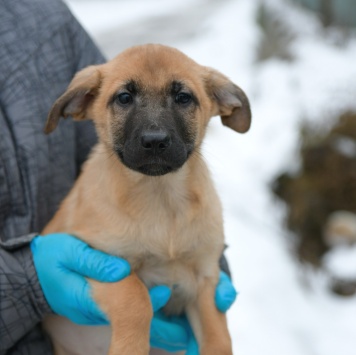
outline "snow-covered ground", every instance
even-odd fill
[[[340,298],[327,291],[325,274],[300,267],[291,255],[288,242],[291,238],[283,227],[284,206],[272,196],[268,185],[278,173],[287,168],[298,169],[298,131],[302,118],[317,122],[321,127],[328,126],[334,114],[348,108],[356,108],[356,34],[345,39],[337,30],[324,31],[316,17],[281,0],[266,0],[262,2],[273,7],[273,12],[286,21],[295,34],[290,50],[295,60],[289,62],[278,59],[256,62],[256,50],[262,34],[256,22],[259,1],[249,0],[112,0],[92,1],[68,0],[71,9],[109,57],[125,47],[139,43],[158,42],[176,47],[200,63],[214,67],[230,77],[245,90],[250,98],[253,112],[253,123],[251,131],[244,135],[239,135],[221,125],[219,119],[213,117],[204,149],[204,154],[210,166],[224,206],[226,236],[229,247],[227,254],[235,283],[241,294],[228,315],[235,353],[242,355],[356,355],[356,297]]]

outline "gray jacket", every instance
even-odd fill
[[[50,309],[42,293],[35,271],[28,243],[35,235],[39,233],[54,213],[59,203],[68,192],[77,176],[80,167],[96,139],[91,122],[75,123],[71,120],[63,121],[55,132],[48,136],[42,133],[48,111],[55,99],[63,92],[77,70],[91,64],[104,62],[104,58],[64,4],[58,0],[0,0],[0,354],[22,354],[39,355],[52,353],[50,344],[41,331],[38,323]]]

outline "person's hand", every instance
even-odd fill
[[[154,306],[154,317],[151,324],[150,342],[152,347],[159,348],[172,352],[183,350],[186,350],[186,355],[198,355],[199,353],[198,345],[188,322],[185,316],[177,317],[166,317],[159,308]],[[236,299],[237,293],[228,275],[224,272],[220,272],[220,276],[215,295],[215,302],[217,309],[221,312],[226,312],[231,306]],[[162,302],[162,306],[166,303]]]
[[[47,301],[54,312],[59,315],[65,316],[75,323],[83,325],[110,325],[107,317],[98,307],[91,296],[90,287],[86,277],[104,282],[117,282],[130,274],[130,265],[126,260],[103,253],[90,247],[82,241],[70,235],[63,233],[57,233],[43,237],[39,236],[33,239],[30,246],[32,251],[35,266],[39,281]],[[153,308],[157,310],[166,304],[171,294],[170,289],[166,286],[155,286],[149,292]]]
[[[121,280],[130,274],[130,266],[128,262],[123,259],[113,256],[91,248],[84,242],[70,235],[62,233],[58,233],[48,235],[44,237],[38,236],[33,239],[30,245],[32,251],[35,268],[45,297],[52,310],[57,314],[68,318],[75,323],[83,325],[99,325],[108,324],[107,318],[92,299],[90,285],[86,279],[86,277],[104,282],[113,282]]]

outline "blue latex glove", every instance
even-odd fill
[[[33,239],[30,245],[32,251],[34,263],[40,284],[46,299],[51,308],[55,313],[66,317],[77,324],[88,325],[93,325],[108,324],[107,319],[90,296],[90,285],[85,277],[104,282],[112,282],[120,280],[129,275],[130,271],[130,266],[128,262],[120,258],[108,255],[100,251],[93,249],[81,240],[67,234],[61,233],[47,235],[46,237],[37,236]]]
[[[151,325],[151,334],[150,338],[151,346],[154,347],[163,349],[167,351],[174,352],[182,350],[186,350],[186,355],[198,355],[199,353],[198,346],[189,324],[185,316],[179,317],[166,317],[161,310],[155,312]],[[225,313],[231,306],[236,299],[237,293],[228,275],[224,272],[220,272],[220,276],[215,295],[215,303],[218,310]],[[154,308],[155,311],[158,307]]]
[[[104,282],[114,282],[122,279],[130,274],[130,266],[128,262],[122,259],[91,248],[84,242],[74,237],[64,233],[57,233],[43,237],[39,236],[33,239],[30,245],[38,278],[46,299],[52,309],[55,313],[66,317],[77,324],[86,325],[108,325],[109,323],[106,317],[98,307],[91,297],[90,292],[90,286],[85,277]],[[149,291],[154,311],[165,305],[170,297],[171,291],[167,286],[156,286]]]

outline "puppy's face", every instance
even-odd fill
[[[248,101],[243,91],[215,70],[201,66],[177,50],[159,45],[146,45],[128,49],[111,61],[103,65],[88,67],[77,74],[65,93],[54,104],[48,118],[46,132],[52,131],[56,126],[60,117],[71,115],[76,119],[90,118],[94,120],[101,142],[116,154],[123,164],[129,168],[144,174],[154,176],[167,174],[180,168],[200,145],[204,135],[206,126],[211,116],[220,114],[224,124],[239,132],[246,132],[250,125],[251,114]]]
[[[110,129],[101,132],[101,138],[107,142],[127,167],[147,175],[162,175],[179,169],[185,162],[196,146],[199,136],[199,123],[202,119],[201,100],[204,100],[197,84],[200,78],[187,70],[187,63],[183,64],[170,51],[166,51],[161,48],[148,46],[144,50],[136,48],[128,51],[114,60],[107,69],[110,80],[104,81],[101,94],[107,102],[105,109],[102,104],[95,107],[96,111],[107,110],[107,119],[105,124],[109,125]]]

